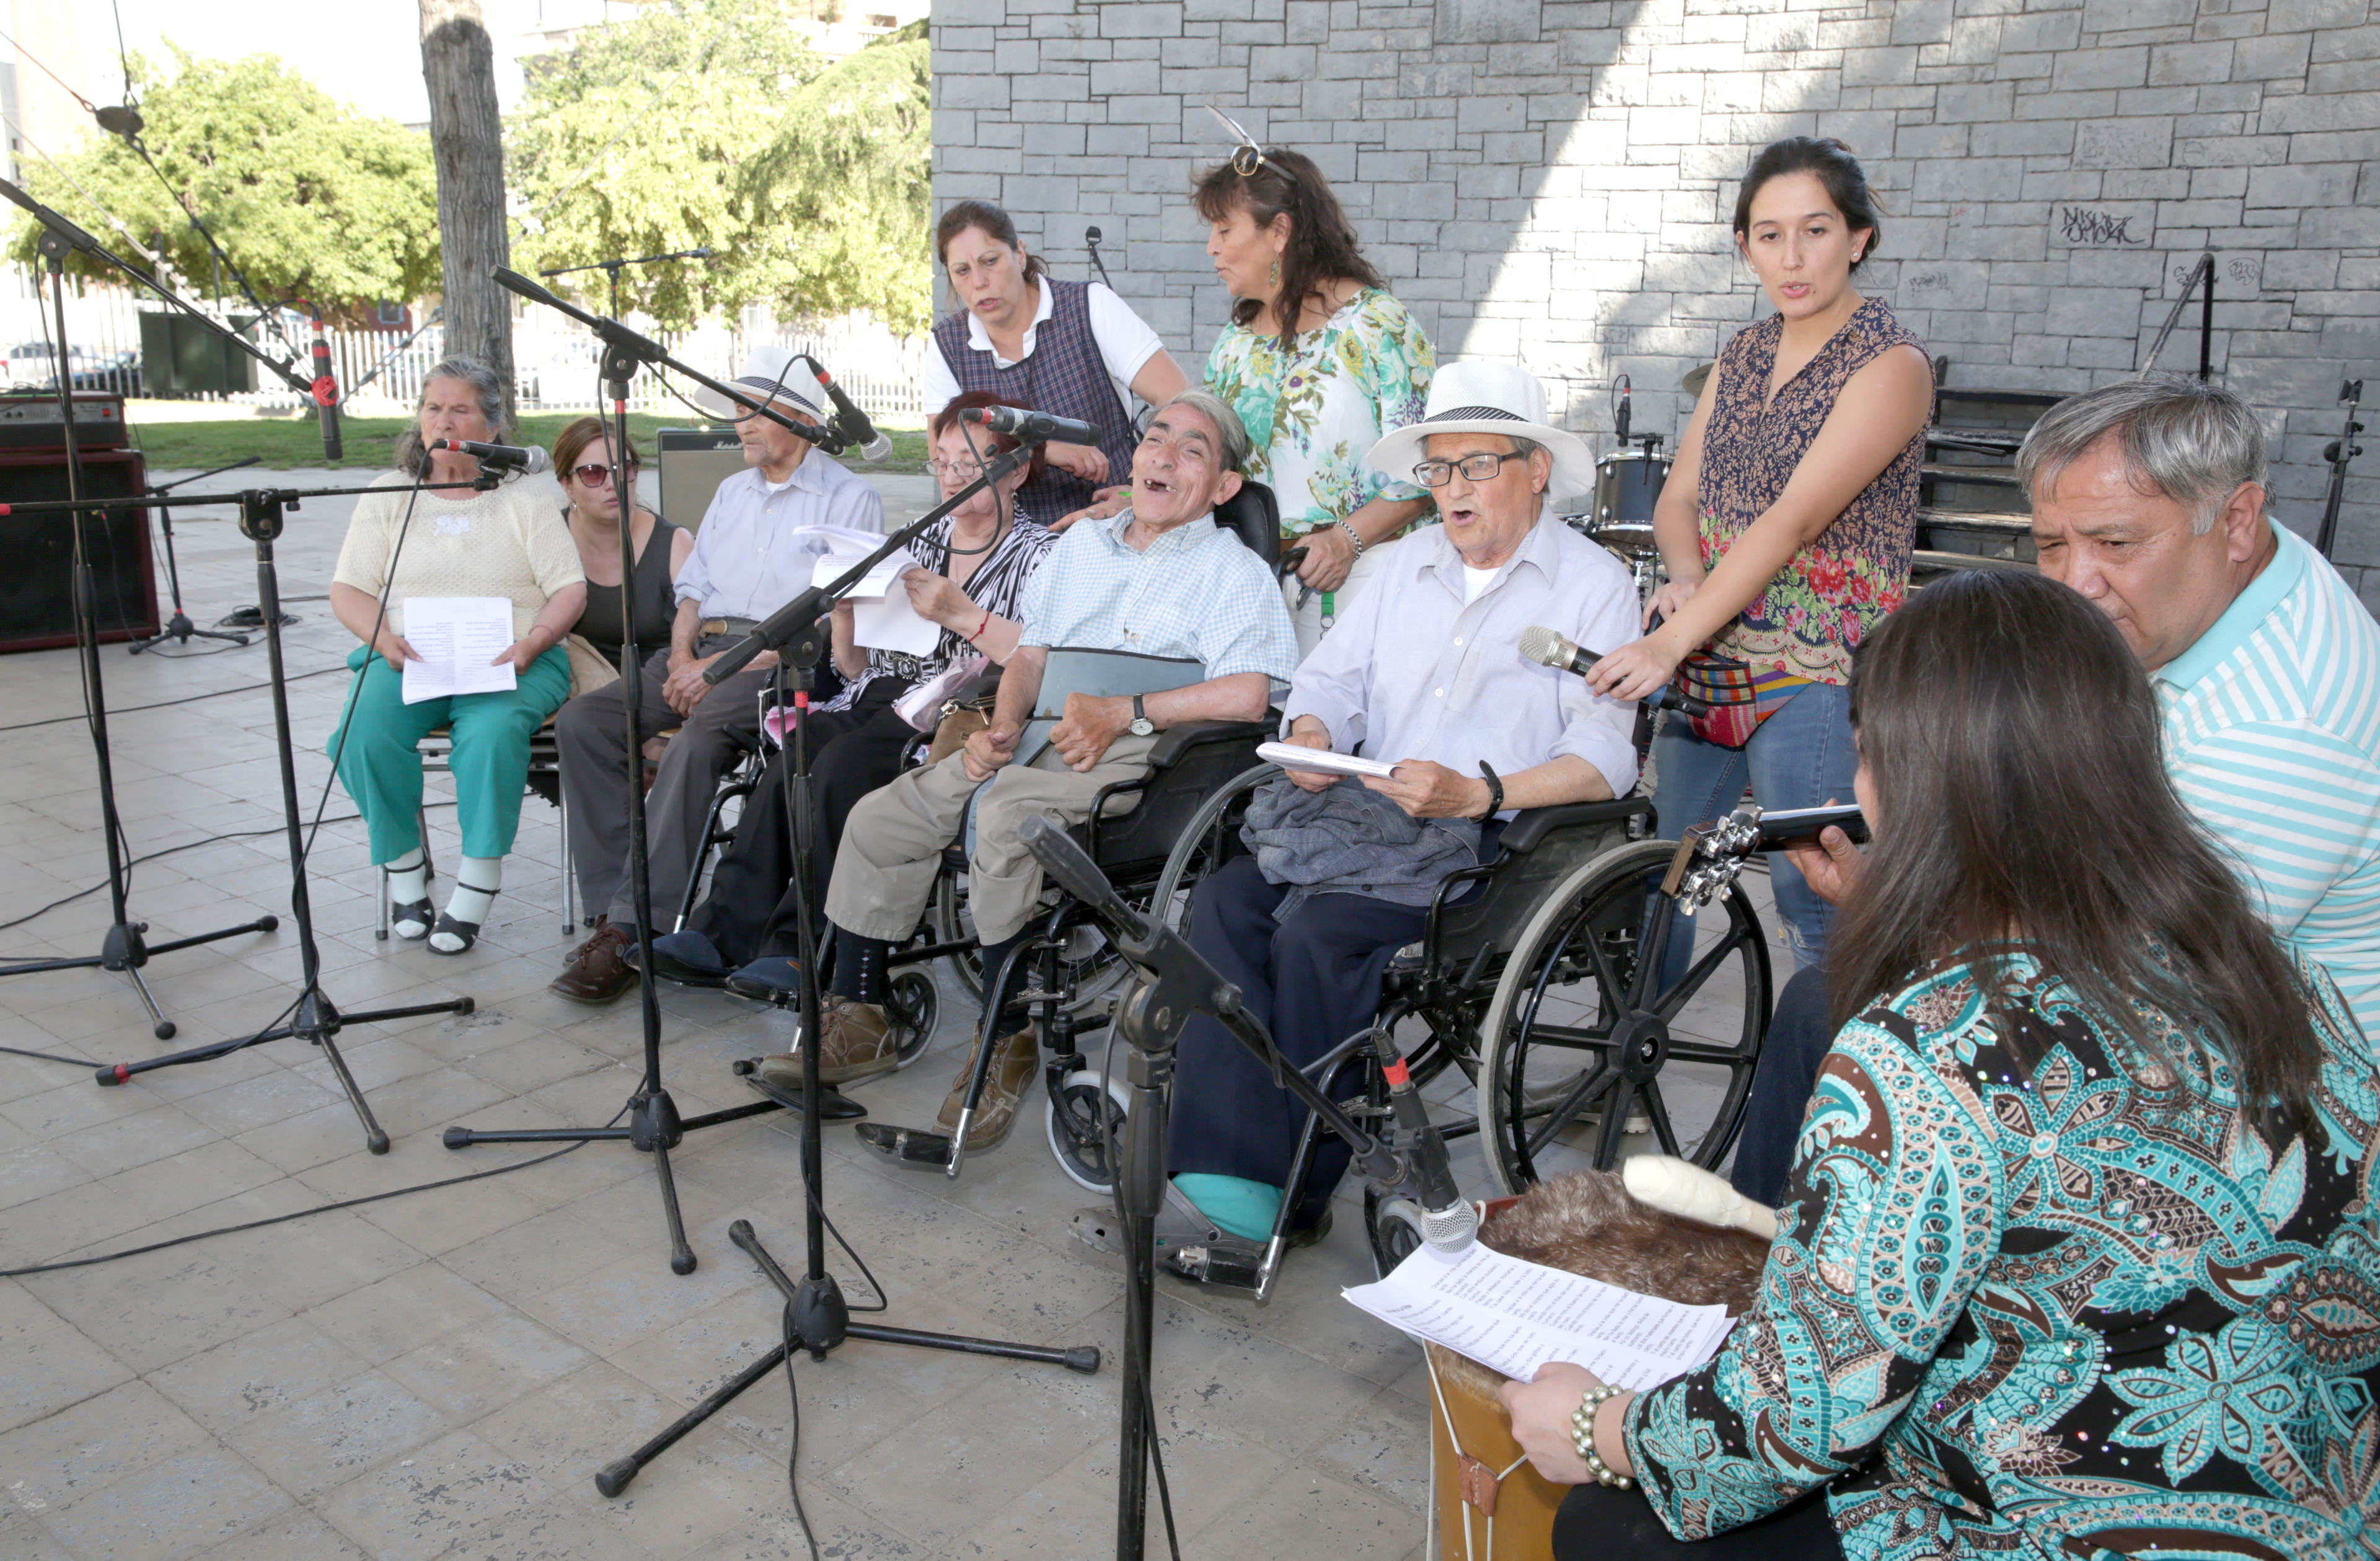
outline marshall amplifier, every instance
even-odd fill
[[[0,516],[0,653],[73,645],[73,521],[66,512]],[[99,638],[103,642],[152,637],[160,629],[146,509],[120,509],[84,518],[95,576]],[[69,497],[65,454],[0,449],[0,503],[34,502]],[[123,497],[140,494],[146,487],[143,457],[133,450],[92,450],[82,454],[81,466],[87,497]]]
[[[66,447],[60,409],[55,393],[0,396],[0,449],[63,451]],[[124,449],[129,444],[122,395],[79,391],[72,394],[78,446],[83,450]]]
[[[659,510],[662,516],[690,532],[698,531],[718,484],[745,467],[740,443],[733,428],[664,428],[656,431],[660,470]]]

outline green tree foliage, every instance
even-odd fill
[[[623,307],[642,308],[666,327],[684,327],[709,311],[763,302],[784,313],[830,314],[865,307],[902,332],[923,328],[931,304],[928,258],[929,81],[923,29],[905,30],[833,66],[803,44],[780,5],[745,0],[676,0],[614,25],[590,30],[533,78],[510,135],[511,165],[527,212],[516,250],[525,270],[565,266],[710,245],[712,261],[632,268],[622,274]],[[599,303],[608,296],[601,272],[576,278],[580,295]]]
[[[36,160],[26,170],[30,190],[137,262],[111,216],[177,272],[185,291],[204,291],[212,283],[211,255],[184,212],[196,211],[266,302],[308,298],[342,319],[382,299],[411,299],[440,286],[435,174],[427,137],[387,119],[363,116],[265,54],[230,62],[200,59],[169,43],[176,67],[166,81],[138,54],[128,62],[146,127],[140,138],[164,177],[162,180],[122,140],[110,137],[55,166]],[[8,253],[20,262],[32,260],[39,228],[27,217],[14,226]],[[72,274],[106,275],[107,267],[77,254],[67,262]]]

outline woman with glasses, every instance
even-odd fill
[[[1356,236],[1325,177],[1310,159],[1291,150],[1259,148],[1226,117],[1242,144],[1232,158],[1197,179],[1193,201],[1211,229],[1208,250],[1219,277],[1236,300],[1232,321],[1211,348],[1206,369],[1207,386],[1236,409],[1254,445],[1248,476],[1269,485],[1279,501],[1284,547],[1303,546],[1306,555],[1287,588],[1302,654],[1308,653],[1379,563],[1379,550],[1432,510],[1424,490],[1367,467],[1364,457],[1384,434],[1421,418],[1436,359],[1430,342],[1360,251]]]
[[[1734,238],[1776,312],[1733,337],[1705,386],[1656,509],[1655,532],[1670,577],[1645,607],[1646,637],[1610,650],[1588,676],[1598,693],[1639,700],[1678,678],[1713,708],[1703,717],[1667,716],[1653,750],[1659,823],[1670,835],[1732,810],[1747,786],[1763,808],[1794,810],[1848,797],[1855,761],[1848,711],[1852,652],[1906,594],[1933,379],[1925,348],[1882,300],[1861,295],[1852,275],[1881,239],[1876,202],[1858,161],[1840,142],[1795,136],[1762,150],[1744,177],[1733,215]],[[1790,862],[1771,859],[1774,896],[1800,967],[1821,965],[1832,913]],[[1678,939],[1671,954],[1682,971],[1691,945]]]
[[[1024,590],[1057,536],[1020,508],[1017,496],[1035,474],[1038,458],[978,494],[909,545],[922,567],[906,571],[901,584],[913,609],[941,630],[931,652],[917,657],[860,645],[851,602],[839,603],[830,626],[834,662],[846,685],[809,715],[807,740],[817,831],[811,905],[821,908],[844,820],[859,799],[895,778],[904,754],[931,730],[940,704],[911,718],[895,701],[970,658],[980,665],[1003,664],[1018,644]],[[687,984],[719,986],[764,1001],[797,990],[797,900],[792,889],[793,859],[784,825],[785,758],[780,751],[747,800],[735,840],[714,872],[710,892],[683,930],[654,939],[655,974]],[[973,483],[994,455],[1017,447],[1016,442],[960,421],[962,410],[1016,404],[985,391],[957,395],[929,421],[931,466],[945,501]],[[773,1061],[771,1078],[797,1080],[798,1067],[789,1056]]]
[[[397,471],[375,482],[376,492],[358,499],[328,590],[332,613],[362,642],[347,660],[358,675],[330,748],[339,778],[368,825],[371,861],[388,872],[393,929],[405,941],[427,940],[433,954],[455,955],[469,950],[501,885],[501,869],[516,834],[533,736],[570,694],[570,665],[563,642],[587,601],[581,562],[544,486],[514,473],[482,492],[460,486],[482,476],[477,458],[442,444],[505,441],[509,436],[502,383],[487,366],[459,357],[439,362],[425,374],[416,416],[396,443]],[[407,636],[409,599],[508,598],[513,642],[493,659],[513,667],[514,689],[407,701],[403,668],[424,658]],[[442,726],[449,730],[462,850],[455,889],[443,912],[432,916],[420,822],[423,776],[419,740]],[[417,483],[456,485],[411,491]]]
[[[1060,530],[1106,486],[1126,482],[1135,437],[1127,407],[1130,396],[1158,407],[1188,385],[1185,376],[1151,327],[1103,283],[1055,280],[1039,256],[1026,251],[1009,213],[990,202],[965,200],[948,208],[936,226],[936,252],[961,307],[938,323],[922,374],[926,406],[941,406],[964,391],[990,392],[1022,406],[1086,422],[1100,431],[1097,445],[1047,443],[1036,475],[1019,494],[1026,511]]]
[[[589,586],[587,604],[574,631],[620,672],[627,627],[633,622],[637,645],[646,654],[667,644],[675,610],[672,581],[693,546],[693,535],[638,505],[632,508],[633,572],[623,587],[618,530],[618,492],[633,492],[641,463],[632,441],[621,474],[600,419],[589,416],[574,421],[564,428],[552,448],[554,470],[569,502],[565,515]]]

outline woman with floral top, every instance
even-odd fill
[[[1554,1560],[1795,1561],[2078,1561],[2121,1556],[2368,1558],[2380,1505],[2380,1074],[2338,990],[2310,964],[2292,968],[2235,873],[2176,794],[2161,762],[2157,699],[2117,628],[2079,595],[2031,573],[1971,571],[1932,586],[1878,629],[1853,675],[1858,797],[1876,830],[1828,964],[1837,1030],[1799,1139],[1756,1298],[1709,1363],[1644,1394],[1612,1393],[1580,1366],[1552,1365],[1502,1390],[1519,1444],[1548,1478],[1574,1484],[1551,1530]]]
[[[1714,708],[1701,718],[1668,717],[1654,748],[1658,823],[1670,836],[1730,811],[1747,786],[1767,809],[1812,807],[1847,795],[1853,763],[1846,690],[1852,652],[1905,594],[1913,544],[1921,461],[1933,394],[1925,349],[1881,300],[1863,298],[1851,276],[1880,239],[1876,205],[1859,164],[1840,142],[1795,137],[1765,148],[1744,177],[1732,221],[1736,241],[1777,312],[1732,339],[1705,387],[1656,511],[1655,531],[1670,578],[1646,607],[1647,636],[1608,653],[1588,677],[1601,694],[1640,700],[1676,678]],[[1832,912],[1789,862],[1772,861],[1774,896],[1800,964],[1820,964]]]
[[[1303,656],[1379,564],[1382,548],[1432,509],[1425,489],[1370,470],[1364,457],[1383,434],[1421,419],[1435,360],[1431,343],[1362,255],[1354,231],[1322,172],[1303,153],[1247,143],[1196,181],[1194,201],[1211,229],[1207,251],[1235,302],[1232,322],[1209,350],[1206,384],[1237,410],[1253,444],[1249,476],[1270,486],[1279,501],[1284,544],[1304,546],[1307,554],[1287,589]]]

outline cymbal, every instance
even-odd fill
[[[1682,380],[1682,387],[1688,395],[1699,397],[1716,365],[1715,361],[1703,364],[1688,372]]]

